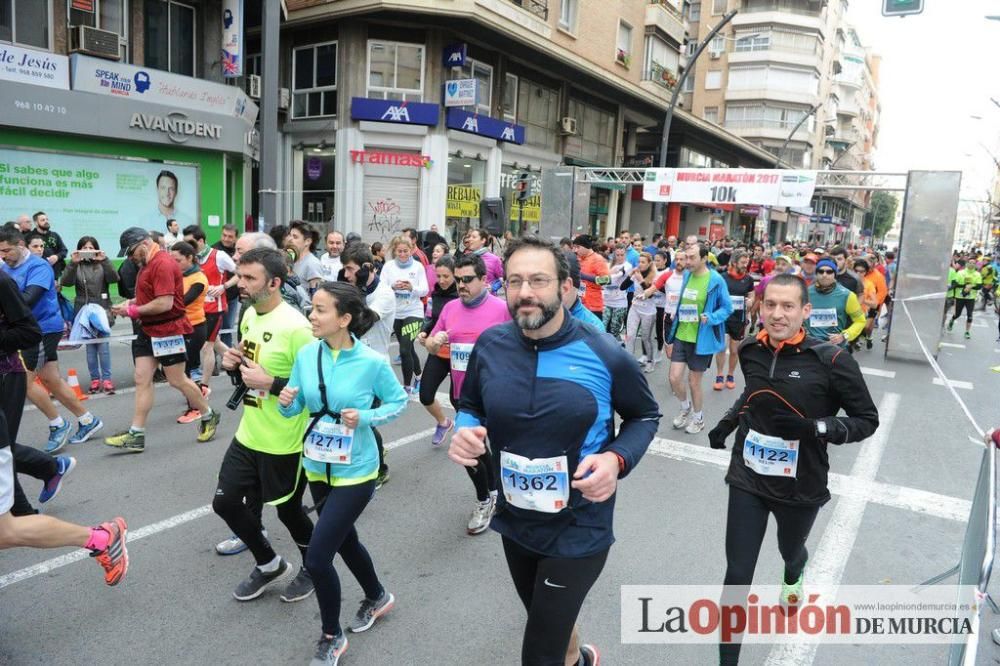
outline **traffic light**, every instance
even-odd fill
[[[904,16],[921,13],[923,10],[924,0],[883,0],[882,16]]]
[[[531,196],[530,187],[529,174],[526,172],[522,172],[519,176],[514,188],[517,192],[517,200],[520,202],[524,202]]]

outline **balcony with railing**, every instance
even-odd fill
[[[687,36],[688,26],[685,20],[669,0],[651,0],[646,8],[645,27],[654,27],[673,39],[679,44],[683,44]]]
[[[738,13],[731,22],[735,28],[745,26],[783,25],[815,31],[826,34],[826,21],[825,14],[822,8],[824,3],[816,2],[808,2],[804,8],[801,3],[794,3],[787,0],[767,0],[761,1],[745,0]]]
[[[520,7],[546,21],[548,20],[548,0],[506,0],[509,2]]]
[[[782,140],[787,138],[798,123],[800,118],[784,120],[756,117],[733,119],[726,117],[724,124],[725,128],[740,137],[751,139],[756,138]],[[806,121],[796,130],[791,140],[811,143],[813,139],[813,130],[809,127],[810,123]]]
[[[646,90],[666,99],[672,95],[673,91],[679,80],[679,74],[665,66],[654,61],[647,64],[642,73],[641,87]]]

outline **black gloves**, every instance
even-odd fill
[[[716,449],[726,449],[725,440],[732,431],[723,422],[719,422],[708,434],[709,443],[711,448]]]
[[[787,440],[799,440],[816,436],[817,432],[816,427],[816,420],[812,419],[807,419],[790,412],[778,412],[771,416],[770,420],[773,432],[772,434]]]

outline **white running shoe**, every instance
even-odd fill
[[[678,429],[683,429],[687,425],[692,412],[691,408],[683,409],[672,421],[673,428]]]
[[[467,528],[468,535],[475,535],[484,532],[488,527],[495,510],[495,501],[492,496],[483,502],[476,501]]]
[[[705,425],[705,421],[703,417],[699,419],[692,417],[685,429],[686,434],[696,434],[700,432],[704,429]]]

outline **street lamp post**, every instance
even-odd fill
[[[667,168],[667,154],[669,139],[669,133],[675,108],[681,91],[689,73],[700,55],[716,35],[739,11],[734,9],[726,13],[696,49],[674,87],[670,102],[665,114],[660,149],[660,154],[658,164],[659,168]],[[654,206],[654,220],[658,221],[664,218],[664,202],[656,202]]]

